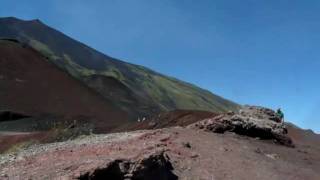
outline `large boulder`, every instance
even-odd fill
[[[197,128],[202,129],[216,133],[233,132],[237,134],[242,135],[264,139],[271,139],[280,144],[292,147],[294,147],[291,139],[287,135],[287,130],[285,126],[273,110],[261,107],[253,106],[245,106],[238,112],[231,112],[220,115],[212,118],[206,119],[196,123],[189,126],[189,128]]]
[[[76,179],[85,180],[90,180],[107,179],[120,180],[124,179],[137,180],[147,179],[160,180],[176,180],[179,178],[174,174],[172,172],[173,168],[168,156],[163,152],[155,152],[152,154],[145,155],[140,159],[136,161],[124,160],[123,159],[115,160],[102,167],[98,167],[91,171],[87,172]]]

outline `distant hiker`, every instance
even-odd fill
[[[282,124],[283,122],[284,124],[284,114],[281,109],[280,107],[279,109],[277,109],[276,113],[279,118],[280,118]]]

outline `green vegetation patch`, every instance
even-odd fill
[[[56,60],[60,58],[59,56],[56,56],[54,52],[46,45],[42,43],[41,42],[34,39],[30,39],[29,41],[29,45],[40,52],[42,54],[46,57],[50,59],[51,60]]]

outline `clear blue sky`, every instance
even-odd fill
[[[14,16],[24,19],[38,19],[76,39],[83,42],[100,51],[114,57],[130,62],[146,66],[158,71],[198,85],[222,96],[242,104],[252,104],[261,105],[273,108],[282,107],[285,112],[287,119],[301,127],[311,129],[320,132],[319,110],[320,102],[320,0],[203,0],[199,1],[191,0],[106,0],[0,0],[0,16]]]

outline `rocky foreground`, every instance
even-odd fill
[[[173,127],[151,130],[143,130],[124,133],[119,133],[104,135],[94,135],[65,142],[34,146],[16,153],[4,155],[0,158],[0,179],[125,179],[150,179],[155,180],[188,179],[192,180],[197,179],[233,179],[237,180],[258,179],[277,179],[316,180],[320,179],[320,142],[319,135],[293,127],[279,123],[273,111],[257,107],[246,107],[239,113],[230,113],[208,118],[184,127]]]

